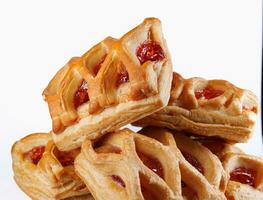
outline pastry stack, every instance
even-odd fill
[[[36,133],[28,135],[15,143],[12,148],[13,170],[16,183],[30,198],[37,200],[69,199],[122,200],[195,200],[219,200],[223,199],[234,200],[263,199],[263,158],[245,154],[234,143],[245,142],[251,137],[258,108],[257,98],[252,92],[239,88],[225,80],[208,80],[197,77],[186,79],[174,72],[169,52],[161,28],[161,22],[155,18],[148,18],[119,39],[108,37],[93,47],[82,56],[72,58],[52,79],[43,93],[52,119],[53,127],[51,133]],[[128,123],[143,128],[137,133],[125,127]]]

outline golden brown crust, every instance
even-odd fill
[[[85,185],[75,173],[73,165],[62,166],[62,164],[55,155],[56,148],[53,142],[50,134],[44,133],[36,133],[27,136],[18,141],[13,145],[12,150],[13,169],[14,173],[14,178],[19,187],[29,196],[33,199],[39,200],[54,199],[62,199],[72,197],[76,198],[79,196],[88,195],[89,193]],[[28,155],[28,152],[37,147],[44,147],[43,153],[35,163]],[[67,159],[65,156],[63,160]]]
[[[242,183],[235,180],[230,179],[227,186],[226,195],[229,200],[259,200],[263,199],[263,158],[261,157],[254,156],[241,153],[229,153],[224,156],[223,165],[226,171],[230,176],[231,178],[231,174],[234,170],[243,168],[254,171],[252,174],[254,174],[253,178],[254,184],[252,182],[251,185]]]
[[[171,149],[174,155],[179,159],[179,163],[182,181],[183,181],[182,195],[184,196],[184,199],[225,199],[224,194],[228,178],[226,175],[219,159],[206,148],[199,143],[187,137],[180,133],[176,132],[172,132],[166,129],[162,128],[150,127],[141,129],[140,133],[156,139]],[[194,158],[201,164],[200,168],[203,168],[203,174],[198,170],[198,166],[195,167],[183,156],[187,156],[186,153]]]
[[[106,132],[113,131],[122,126],[137,120],[158,110],[167,105],[169,98],[169,94],[172,78],[172,66],[170,57],[167,46],[162,34],[161,23],[158,19],[152,18],[146,18],[144,22],[126,34],[120,39],[107,38],[79,58],[74,58],[59,71],[51,81],[46,89],[44,90],[43,95],[48,104],[53,123],[53,139],[60,150],[69,150],[80,146],[82,142],[85,138],[94,139],[102,135]],[[153,62],[148,61],[141,64],[136,56],[136,50],[140,44],[147,40],[156,41],[163,50],[164,56],[162,60]],[[87,81],[89,101],[75,109],[73,101],[74,96],[80,84],[83,80]],[[119,74],[127,70],[129,81],[123,84],[116,86],[116,82]],[[99,63],[100,68],[97,74],[93,71]]]
[[[177,159],[170,151],[168,147],[166,147],[159,142],[155,140],[139,134],[134,133],[128,129],[124,129],[106,135],[97,142],[99,143],[93,143],[89,140],[87,140],[83,143],[81,152],[75,161],[76,171],[86,184],[89,189],[96,200],[112,199],[116,200],[131,199],[161,199],[165,200],[176,199],[182,199],[181,194],[180,172]],[[154,165],[154,169],[147,168]]]
[[[152,125],[169,128],[181,131],[185,131],[204,136],[217,136],[229,141],[238,142],[246,142],[250,137],[255,123],[255,119],[258,108],[258,104],[256,96],[250,91],[241,89],[226,81],[222,80],[206,80],[202,78],[196,78],[184,79],[178,74],[174,72],[170,100],[168,106],[161,110],[134,123],[135,125],[142,126]],[[203,96],[202,91],[207,90],[216,93],[212,95],[208,93]]]

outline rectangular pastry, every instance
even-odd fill
[[[54,141],[60,150],[68,150],[76,148],[80,146],[84,139],[95,139],[106,133],[114,130],[148,115],[162,108],[167,105],[170,94],[169,95],[172,79],[172,66],[170,57],[167,46],[162,34],[161,23],[157,18],[146,18],[144,22],[126,34],[118,40],[111,38],[107,38],[92,48],[82,56],[71,60],[57,73],[43,93],[43,95],[48,104],[53,124],[53,130],[52,134]]]
[[[189,79],[185,79],[178,74],[174,72],[170,99],[168,104],[165,108],[134,123],[137,126],[144,126],[151,125],[155,126],[166,127],[177,130],[204,136],[216,136],[234,142],[246,142],[251,136],[255,122],[258,108],[258,104],[257,97],[250,91],[239,88],[224,80],[207,80],[195,77]]]

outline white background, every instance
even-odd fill
[[[49,131],[51,127],[51,122],[46,104],[43,100],[41,94],[43,90],[56,71],[60,68],[73,56],[81,55],[93,45],[109,35],[118,37],[138,24],[147,16],[154,16],[160,18],[163,23],[163,28],[173,59],[174,69],[185,77],[198,76],[209,78],[221,78],[226,79],[243,88],[248,88],[260,96],[261,58],[260,50],[261,46],[261,1],[223,0],[218,1],[210,0],[153,1],[144,1],[138,0],[126,1],[100,1],[96,0],[90,1],[38,1],[34,0],[12,1],[0,1],[0,56],[1,60],[0,85],[1,96],[0,105],[1,112],[0,119],[0,191],[1,199],[28,199],[14,184],[12,177],[10,151],[11,146],[15,141],[29,133],[41,131]],[[260,117],[259,115],[253,138],[247,144],[241,145],[246,152],[258,155],[263,155],[261,135]]]

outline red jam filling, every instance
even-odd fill
[[[76,158],[76,153],[72,152],[63,152],[56,149],[55,153],[56,157],[59,161],[63,167],[69,166],[74,164],[75,156]]]
[[[183,155],[186,160],[193,166],[201,173],[204,174],[204,169],[202,165],[200,163],[195,157],[190,154],[186,152],[182,152]]]
[[[115,182],[122,187],[125,188],[126,186],[124,182],[124,181],[121,179],[122,178],[117,175],[111,175],[111,177],[113,180]]]
[[[80,105],[81,105],[89,100],[89,97],[87,89],[88,89],[88,85],[86,81],[84,80],[82,80],[81,84],[76,92],[74,96],[74,106],[76,110]]]
[[[182,180],[181,183],[181,187],[183,188],[187,186]]]
[[[39,147],[35,147],[33,148],[29,151],[25,153],[25,157],[29,158],[35,165],[38,164],[39,160],[41,159],[43,154],[45,150],[45,146],[37,146]]]
[[[248,106],[243,105],[242,109],[243,107],[243,110],[251,111],[255,113],[257,113],[257,108],[255,106],[251,108],[247,107]]]
[[[100,69],[102,64],[104,61],[106,57],[107,56],[103,57],[101,61],[96,65],[93,67],[93,72],[95,76],[97,75]]]
[[[143,196],[145,200],[156,200],[157,199],[155,195],[147,188],[141,185],[141,189]]]
[[[255,170],[243,167],[239,167],[235,169],[230,173],[230,180],[242,183],[243,184],[245,184],[255,187],[255,182],[256,172]]]
[[[252,112],[257,113],[257,107],[253,107],[251,110]]]
[[[223,94],[224,92],[224,91],[212,89],[207,87],[207,88],[202,89],[198,90],[195,91],[195,97],[198,99],[202,98],[202,97],[209,100],[210,99],[215,98]]]
[[[145,165],[154,172],[160,177],[163,178],[164,176],[164,174],[163,169],[161,164],[157,159],[150,156],[144,154],[140,152],[137,152],[137,154],[141,160],[144,164]]]
[[[117,88],[118,86],[129,81],[129,75],[127,71],[122,71],[124,72],[120,72],[118,75],[118,76],[116,83]]]
[[[150,40],[146,40],[141,44],[140,45],[136,50],[136,55],[141,64],[145,63],[145,62],[150,60],[151,61],[160,61],[164,59],[165,57],[163,50],[160,45],[156,42]]]

